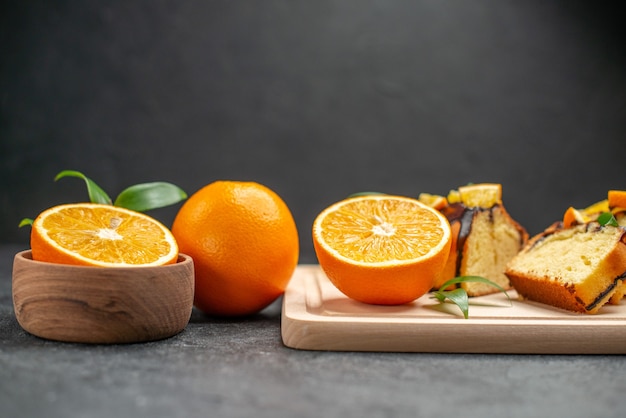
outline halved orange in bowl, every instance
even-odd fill
[[[57,205],[39,214],[32,224],[31,239],[32,256],[33,260],[73,265],[81,265],[105,267],[156,266],[175,263],[178,258],[178,246],[174,237],[167,227],[148,215],[112,205],[85,203]]]

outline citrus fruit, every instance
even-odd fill
[[[450,250],[451,234],[449,223],[439,211],[415,199],[389,195],[370,195],[342,200],[323,210],[315,219],[312,232],[314,247],[320,266],[334,285],[347,296],[358,301],[371,304],[392,305],[408,303],[427,293],[444,267]]]
[[[598,215],[598,214],[609,211],[609,207],[608,200],[606,199],[597,202],[583,209],[582,210],[583,213],[588,216]]]
[[[448,203],[447,199],[443,196],[426,193],[419,193],[418,200],[423,203],[438,210],[444,208]]]
[[[172,231],[182,251],[193,258],[195,269],[195,294],[194,303],[197,308],[208,314],[223,316],[239,316],[257,313],[282,295],[298,263],[299,251],[299,240],[296,225],[288,206],[276,193],[265,186],[254,182],[216,181],[198,190],[183,204],[173,222]]]
[[[446,201],[447,199],[448,204],[462,203],[460,194],[458,190],[452,190],[449,191],[448,195]]]
[[[460,197],[460,201],[467,207],[478,207],[489,208],[502,203],[502,188],[501,184],[493,183],[481,183],[479,184],[473,184],[459,187],[458,192]]]
[[[626,191],[616,190],[608,190],[608,206],[612,209],[616,208],[620,208],[625,209],[626,207]]]
[[[626,191],[613,190],[609,190],[608,194],[608,198],[597,202],[583,209],[576,209],[572,207],[569,207],[564,214],[563,221],[563,226],[566,227],[589,222],[597,220],[599,215],[606,212],[610,212],[617,216],[621,213],[626,212]]]
[[[584,210],[578,210],[571,206],[565,211],[562,222],[564,228],[569,228],[569,227],[589,222],[591,219],[585,212]]]
[[[33,260],[76,265],[100,266],[105,267],[152,266],[174,263],[178,257],[178,247],[174,237],[168,228],[150,216],[123,208],[104,204],[79,203],[55,206],[42,212],[33,222],[31,234],[31,245]]]

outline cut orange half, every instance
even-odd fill
[[[449,253],[451,242],[450,226],[446,218],[437,210],[412,198],[388,195],[371,195],[346,199],[336,203],[323,210],[314,221],[312,233],[315,251],[320,265],[332,283],[347,296],[358,301],[371,304],[396,305],[411,302],[428,292],[444,267]]]
[[[178,246],[170,230],[153,218],[144,214],[115,206],[89,203],[58,205],[42,212],[33,222],[31,236],[32,255],[34,260],[57,263],[106,267],[153,266],[175,263],[178,256]]]

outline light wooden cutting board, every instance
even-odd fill
[[[469,319],[465,319],[457,306],[451,303],[441,304],[427,295],[410,304],[399,306],[379,306],[360,303],[349,299],[336,289],[317,265],[299,265],[284,295],[281,321],[281,333],[284,345],[296,349],[342,351],[442,352],[461,353],[626,354],[626,303],[604,306],[597,315],[579,314],[537,303],[519,300],[515,291],[508,291],[512,303],[501,293],[470,299]]]

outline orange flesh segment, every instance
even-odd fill
[[[347,203],[335,211],[329,212],[322,222],[321,236],[326,244],[342,256],[351,260],[367,263],[379,263],[395,261],[413,260],[426,255],[439,245],[444,237],[440,219],[429,211],[407,202],[396,200],[388,200],[381,202],[374,200],[362,200]]]
[[[107,206],[86,208],[79,205],[67,205],[67,207],[49,213],[41,221],[40,226],[51,245],[89,260],[93,260],[96,264],[103,263],[126,265],[139,265],[155,263],[171,254],[173,248],[172,239],[166,236],[167,232],[156,223],[139,216]]]

